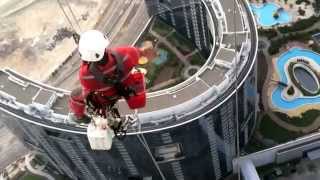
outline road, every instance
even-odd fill
[[[143,30],[145,26],[150,18],[147,12],[146,7],[143,0],[120,0],[118,1],[110,1],[104,12],[95,27],[95,28],[100,30],[106,33],[110,37],[111,41],[111,47],[117,45],[132,44],[138,36]],[[72,89],[80,86],[77,77],[78,70],[80,66],[80,59],[78,55],[75,50],[66,62],[66,63],[59,68],[55,74],[48,80],[45,83],[53,86],[65,89],[72,90]]]

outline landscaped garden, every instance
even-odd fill
[[[310,80],[306,81],[306,74],[309,73],[308,76],[312,75],[313,79],[318,80],[314,75],[319,76],[318,66],[313,63],[305,67],[294,65],[291,71],[287,71],[288,64],[294,59],[306,59],[319,64],[319,56],[314,56],[314,54],[320,53],[320,44],[317,44],[312,36],[320,32],[320,19],[319,15],[320,5],[320,0],[311,1],[311,0],[274,1],[256,0],[249,0],[256,5],[262,7],[266,4],[276,2],[284,8],[292,17],[292,21],[288,23],[273,23],[282,16],[279,12],[273,13],[269,13],[267,18],[262,16],[268,13],[262,14],[261,19],[258,20],[258,24],[263,20],[271,20],[272,27],[260,26],[258,30],[260,40],[259,45],[260,52],[266,58],[262,60],[267,64],[259,62],[262,58],[258,57],[258,78],[265,79],[271,82],[264,86],[265,84],[260,83],[261,92],[266,96],[262,98],[260,106],[263,116],[257,124],[257,131],[244,151],[249,152],[253,152],[282,143],[288,142],[297,138],[316,131],[320,126],[317,124],[320,117],[320,110],[314,109],[306,109],[311,105],[320,103],[320,99],[319,95],[320,91],[316,92],[314,86],[310,86]],[[281,63],[281,69],[278,62],[280,57],[283,58],[285,53],[288,61]],[[277,67],[272,73],[262,72],[268,67]],[[300,82],[303,89],[290,81],[296,75],[296,82]],[[285,112],[291,115],[299,115],[301,116],[289,117]],[[307,93],[303,90],[308,90],[314,94]],[[272,101],[265,101],[264,99],[270,100],[271,95]],[[273,112],[275,109],[282,112]],[[272,88],[277,87],[273,89],[269,89],[269,85]],[[273,74],[277,71],[277,75]],[[295,49],[294,47],[300,47]],[[264,89],[266,93],[262,91]]]
[[[147,88],[150,88],[154,86],[157,79],[166,76],[165,79],[167,80],[176,78],[178,79],[182,78],[181,73],[182,70],[184,66],[183,64],[173,52],[168,48],[162,44],[159,44],[157,48],[158,52],[160,51],[166,52],[166,60],[161,61],[158,64],[159,60],[155,60],[144,65],[142,65],[138,66],[144,68],[148,71],[146,75],[147,84]],[[169,72],[171,73],[170,74],[166,73],[164,74],[161,72],[165,70],[163,69],[167,69],[169,68],[174,70]]]
[[[191,41],[186,39],[185,37],[177,32],[175,32],[168,36],[168,41],[172,43],[172,45],[178,49],[183,55],[186,55],[190,53],[194,50],[197,49],[193,45]]]
[[[198,52],[194,54],[188,58],[188,62],[189,61],[191,65],[202,66],[206,61],[206,59]]]
[[[290,117],[286,114],[285,113],[277,112],[275,113],[280,119],[289,124],[299,127],[305,127],[309,126],[315,122],[320,115],[320,111],[315,109],[311,109],[313,110],[309,110],[301,114],[301,117]],[[320,124],[319,125],[320,127]]]
[[[278,125],[271,119],[269,115],[264,115],[260,122],[259,131],[264,138],[270,139],[278,143],[281,143],[289,141],[299,137],[299,134],[295,132],[289,131],[287,129],[283,128]]]
[[[25,175],[20,178],[20,180],[43,180],[44,178],[44,177],[36,175],[30,173],[26,173]]]
[[[316,52],[320,53],[320,47],[315,44],[316,43],[310,44],[309,44],[313,39],[312,40],[312,35],[318,32],[320,32],[320,28],[315,26],[316,27],[312,28],[314,24],[319,23],[320,19],[319,17],[315,16],[311,16],[311,17],[307,19],[303,19],[289,25],[284,26],[274,27],[271,29],[267,29],[259,28],[258,31],[259,35],[267,37],[270,41],[270,45],[268,51],[270,55],[273,55],[279,53],[281,48],[289,42],[292,41],[298,41],[302,42],[307,45],[309,45],[312,50]]]
[[[202,66],[206,61],[206,59],[197,50],[190,40],[185,37],[179,33],[171,26],[159,18],[155,17],[140,38],[137,43],[138,46],[144,42],[149,41],[153,42],[157,51],[157,57],[153,60],[148,63],[143,65],[138,66],[147,70],[146,79],[146,84],[149,91],[159,90],[165,88],[175,85],[186,79],[182,74],[185,69],[189,64],[192,65]],[[161,83],[160,87],[156,87],[160,85]]]

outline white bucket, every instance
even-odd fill
[[[88,126],[87,131],[87,136],[92,150],[109,150],[111,149],[113,137],[115,136],[113,130],[109,128],[109,127],[107,124],[107,120],[99,117],[98,118],[94,118],[93,120],[95,123],[95,125],[92,121]]]

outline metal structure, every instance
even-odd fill
[[[67,101],[69,92],[64,90],[51,87],[31,80],[11,70],[7,69],[0,71],[0,111],[1,119],[5,120],[7,126],[23,139],[29,146],[47,154],[59,173],[66,175],[73,179],[126,179],[130,177],[138,177],[146,179],[219,179],[233,172],[232,160],[237,154],[237,143],[242,147],[248,142],[255,125],[257,96],[256,87],[256,74],[255,61],[257,50],[257,35],[255,23],[247,1],[217,0],[146,0],[145,12],[150,19],[153,15],[158,15],[195,42],[196,46],[205,53],[209,54],[206,62],[197,73],[185,81],[173,87],[148,94],[146,107],[139,110],[139,115],[140,124],[129,129],[127,138],[122,141],[115,141],[111,151],[91,151],[86,136],[86,128],[67,121],[68,111]],[[119,102],[120,109],[125,114],[134,114],[126,106],[125,102]],[[238,130],[240,137],[235,137]],[[238,82],[234,82],[236,75]]]
[[[317,132],[312,134],[304,136],[288,142],[260,151],[240,157],[233,160],[233,166],[236,173],[239,166],[241,170],[241,175],[242,173],[247,175],[243,175],[249,180],[252,174],[256,174],[254,167],[261,167],[266,166],[272,164],[276,165],[277,164],[281,164],[289,162],[293,160],[305,158],[311,159],[311,160],[319,158],[320,140],[320,134]],[[244,168],[248,172],[242,171]]]

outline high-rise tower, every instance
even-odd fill
[[[154,15],[158,15],[186,37],[194,41],[196,47],[206,53],[208,57],[206,62],[197,73],[185,81],[170,88],[148,94],[147,106],[139,111],[139,117],[142,128],[132,127],[124,140],[115,140],[113,147],[110,151],[92,151],[85,136],[86,129],[67,122],[68,109],[67,105],[68,91],[58,89],[32,81],[10,70],[4,70],[0,72],[0,111],[1,119],[5,121],[9,127],[31,147],[47,154],[59,173],[64,174],[73,179],[128,179],[128,177],[140,177],[146,179],[219,179],[232,172],[232,160],[238,152],[237,144],[242,147],[247,143],[255,125],[257,95],[256,88],[256,74],[255,61],[257,49],[257,36],[253,17],[245,0],[181,0],[177,1],[169,0],[145,0],[146,5],[144,11],[148,16],[131,17],[133,18],[150,17]],[[120,103],[121,107],[128,113],[133,113]]]
[[[213,36],[209,30],[210,22],[208,25],[208,21],[210,21],[205,4],[198,0],[146,0],[147,7],[150,15],[154,15],[158,16],[176,29],[180,33],[185,35],[185,37],[192,40],[197,48],[202,51],[205,55],[209,56],[210,52],[212,48],[213,40],[212,36]]]

